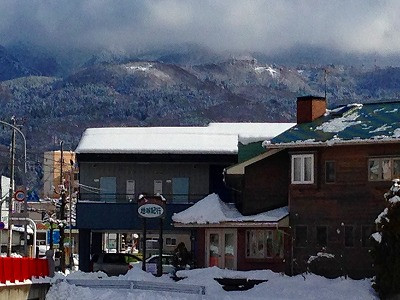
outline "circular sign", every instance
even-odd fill
[[[139,215],[145,218],[157,218],[162,216],[164,212],[164,211],[163,207],[157,204],[149,203],[147,204],[141,205],[138,209],[138,211]]]
[[[25,192],[22,190],[17,190],[14,194],[14,198],[16,201],[23,202],[25,199]]]

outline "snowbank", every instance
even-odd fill
[[[178,300],[201,299],[221,300],[226,299],[234,300],[253,299],[294,299],[298,300],[307,299],[359,299],[365,300],[378,298],[370,286],[370,280],[354,280],[341,278],[329,279],[315,275],[296,276],[290,277],[269,270],[247,271],[233,271],[214,267],[210,268],[178,271],[178,276],[187,277],[177,283],[167,276],[157,278],[143,271],[139,268],[134,268],[125,275],[118,277],[112,277],[108,279],[122,280],[126,279],[135,280],[145,280],[165,282],[172,284],[188,284],[205,285],[207,294],[204,296],[152,291],[131,290],[94,289],[73,286],[63,282],[53,285],[47,295],[46,300],[87,300],[91,299],[102,300],[119,300],[134,299],[159,300],[174,299]],[[268,280],[247,291],[226,291],[213,279],[222,277],[258,279]],[[81,273],[77,276],[72,273],[66,277],[79,276],[91,278],[97,273]]]

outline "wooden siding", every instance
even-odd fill
[[[250,165],[245,168],[245,180],[244,197],[241,206],[241,212],[245,215],[250,215],[260,213],[272,209],[284,206],[288,204],[288,187],[289,183],[288,172],[290,168],[289,159],[289,154],[285,151],[281,151],[267,158]]]
[[[372,157],[400,156],[400,144],[388,144],[386,145],[340,146],[319,148],[299,149],[299,153],[315,153],[315,184],[290,185],[289,195],[290,213],[290,223],[293,229],[298,225],[306,225],[308,229],[308,245],[304,248],[295,247],[295,255],[299,264],[305,266],[305,262],[310,255],[314,255],[322,249],[316,245],[316,226],[327,226],[327,243],[326,252],[335,254],[339,263],[348,269],[353,278],[371,274],[371,260],[367,247],[361,247],[361,226],[373,226],[375,219],[385,206],[383,195],[392,185],[392,181],[378,181],[374,182],[368,180],[368,159]],[[336,183],[325,183],[325,161],[334,161],[336,166]],[[344,247],[344,226],[354,226],[354,247],[348,248]]]

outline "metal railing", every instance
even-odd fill
[[[87,201],[99,203],[137,203],[137,199],[140,194],[118,194],[104,193],[100,194],[90,193],[80,193],[78,198],[78,202],[87,202]],[[161,194],[167,200],[167,204],[189,204],[194,203],[202,199],[209,194]]]
[[[134,289],[150,291],[159,291],[179,293],[195,294],[200,295],[205,295],[205,286],[187,284],[173,283],[154,282],[146,281],[124,280],[96,279],[60,279],[55,282],[58,283],[63,281],[69,284],[77,286],[100,289],[116,289],[118,290],[123,289],[134,290]]]

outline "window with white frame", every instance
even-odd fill
[[[166,245],[169,246],[176,246],[176,239],[174,238],[166,238]]]
[[[276,230],[265,230],[262,229],[258,230],[246,230],[246,258],[257,258],[261,259],[268,258],[284,258],[284,236],[282,231]]]
[[[385,158],[372,158],[368,160],[368,177],[369,181],[389,181],[393,179],[400,178],[400,157],[387,157]]]
[[[314,183],[314,154],[297,154],[292,156],[291,163],[291,180],[292,184],[310,184]]]

